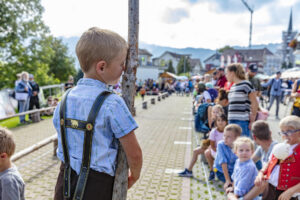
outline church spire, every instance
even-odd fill
[[[292,15],[292,7],[291,9],[290,16],[288,29],[288,33],[291,33],[293,28]]]

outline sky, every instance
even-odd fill
[[[217,49],[227,45],[249,46],[249,38],[250,13],[244,5],[241,0],[139,0],[139,40],[145,43],[178,48],[183,48],[187,47]],[[127,40],[128,26],[128,0],[41,0],[45,10],[43,16],[44,23],[50,28],[52,35],[66,37],[79,36],[89,28],[94,26],[115,31]],[[282,39],[282,31],[287,30],[291,7],[293,10],[293,29],[300,31],[300,0],[244,0],[254,9],[253,20],[252,44],[280,43]]]

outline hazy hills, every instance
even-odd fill
[[[145,42],[140,42],[139,44],[139,48],[146,49],[151,53],[153,54],[153,58],[158,57],[163,53],[166,51],[169,51],[181,54],[191,54],[192,59],[193,58],[199,58],[202,62],[216,51],[216,50],[209,49],[203,48],[194,48],[190,47],[184,48],[175,48],[156,45],[144,43]],[[76,57],[75,49],[77,41],[78,41],[79,37],[60,37],[67,46],[68,46],[69,50],[69,54],[74,57]],[[277,43],[269,43],[271,44],[267,44],[253,45],[253,48],[262,48],[266,47],[267,48],[274,53],[275,53],[278,48],[280,48],[281,44]],[[241,49],[246,48],[248,47],[234,46],[234,48]],[[79,68],[79,64],[76,58],[76,67]]]

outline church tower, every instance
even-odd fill
[[[289,43],[294,39],[297,33],[296,31],[293,31],[293,22],[292,9],[291,9],[289,22],[287,31],[283,31],[282,34],[282,64],[284,64],[288,67],[294,67],[295,61],[295,59],[293,54],[293,50],[290,46],[289,48]]]

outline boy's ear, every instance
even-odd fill
[[[8,157],[7,153],[1,153],[0,156],[1,159],[4,159]]]
[[[102,60],[100,60],[100,61],[96,63],[96,72],[99,73],[103,73],[105,69],[107,66],[107,65],[106,61]]]

